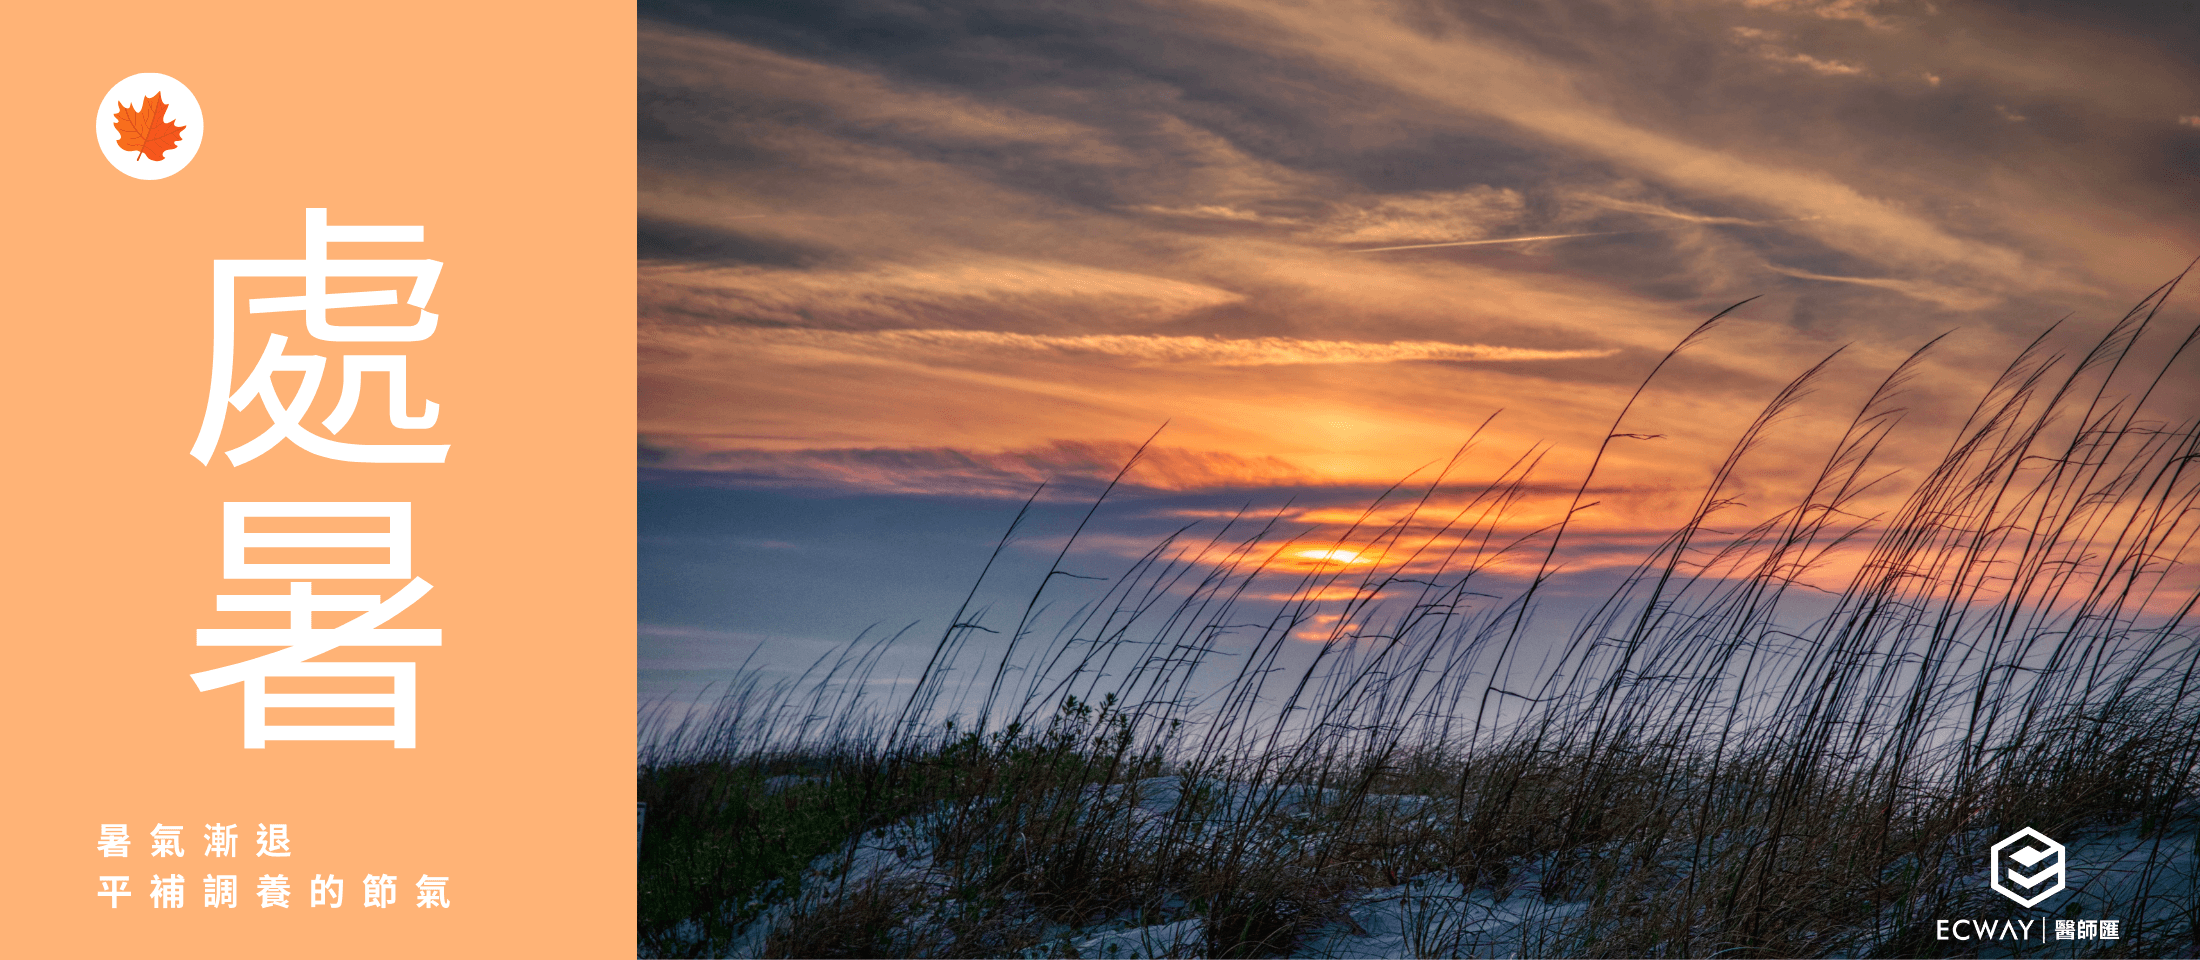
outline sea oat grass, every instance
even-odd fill
[[[1166,948],[1229,957],[1319,952],[1393,913],[1405,927],[1393,949],[1418,955],[1707,956],[1940,955],[1934,919],[2009,912],[1981,882],[1986,845],[2026,825],[2069,842],[2124,843],[2135,867],[2088,888],[2085,908],[2130,922],[2122,940],[2051,946],[2046,954],[2187,955],[2200,949],[2200,647],[2190,620],[2200,589],[2186,569],[2200,525],[2200,424],[2149,408],[2165,375],[2192,369],[2191,336],[2139,354],[2166,286],[2073,359],[2034,343],[1994,382],[1947,449],[1891,506],[1868,508],[1887,482],[1874,457],[1901,417],[1902,388],[1923,369],[1922,351],[1877,383],[1793,505],[1726,526],[1753,448],[1834,366],[1821,362],[1773,396],[1678,526],[1565,631],[1539,621],[1595,467],[1558,523],[1523,534],[1504,522],[1528,495],[1533,456],[1514,461],[1493,484],[1398,487],[1324,542],[1383,559],[1360,568],[1282,563],[1297,533],[1275,515],[1174,534],[1063,609],[1073,535],[1012,617],[975,602],[992,565],[934,642],[923,674],[882,702],[868,682],[894,637],[861,637],[796,680],[768,686],[752,671],[704,711],[646,716],[638,788],[650,811],[641,845],[641,949],[654,955],[948,956],[1057,955],[1129,942],[1123,931],[1157,931]],[[1327,635],[1287,670],[1285,655],[1317,628]],[[1602,446],[1631,436],[1623,409]],[[2081,910],[2075,893],[2041,910]]]

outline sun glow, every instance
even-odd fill
[[[1332,549],[1314,549],[1297,551],[1292,555],[1318,563],[1334,563],[1350,565],[1372,563],[1371,559],[1363,558],[1358,551],[1339,548]]]

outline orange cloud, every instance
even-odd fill
[[[759,483],[788,482],[847,486],[875,492],[1014,496],[1026,495],[1040,484],[1068,479],[1101,480],[1114,477],[1137,449],[1137,444],[1062,440],[1038,447],[1009,450],[975,451],[943,448],[771,450],[729,446],[706,437],[645,437],[646,465],[656,469],[722,475]],[[1308,473],[1281,459],[1157,446],[1148,448],[1127,478],[1133,484],[1159,490],[1188,490],[1268,486],[1309,481]],[[1071,496],[1088,496],[1090,491],[1082,488]]]
[[[1550,350],[1427,341],[1367,342],[1266,337],[1235,339],[1212,337],[1127,335],[1052,336],[996,331],[917,329],[856,333],[809,329],[759,328],[720,328],[709,335],[728,344],[895,356],[977,354],[1073,360],[1115,360],[1133,363],[1232,366],[1363,363],[1442,360],[1488,362],[1577,359],[1610,356],[1617,350]]]

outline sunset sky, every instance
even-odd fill
[[[1519,0],[1419,3],[1254,0],[713,3],[641,3],[639,138],[641,685],[644,696],[691,690],[742,662],[793,670],[868,627],[940,629],[1026,496],[1052,482],[1015,559],[1049,558],[1092,494],[1149,435],[1154,447],[1087,533],[1089,571],[1138,555],[1160,533],[1252,504],[1318,540],[1387,486],[1446,459],[1488,421],[1452,474],[1458,496],[1537,456],[1517,526],[1561,515],[1620,405],[1666,351],[1712,313],[1755,297],[1662,372],[1626,420],[1598,473],[1572,561],[1588,569],[1669,529],[1742,429],[1783,383],[1840,348],[1817,389],[1744,465],[1738,499],[1776,505],[1819,461],[1862,397],[1909,352],[1950,330],[1902,399],[1910,413],[1885,454],[1889,471],[1932,457],[2004,363],[2065,316],[2075,344],[2200,257],[2200,21],[2190,4],[1829,0]],[[2200,411],[2200,364],[2181,362],[2151,404],[2176,419]],[[2156,361],[2192,321],[2195,290],[2164,312]]]

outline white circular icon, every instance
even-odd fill
[[[124,174],[140,180],[160,180],[179,172],[193,160],[204,137],[204,119],[194,94],[178,80],[160,73],[140,73],[122,80],[107,92],[95,120],[95,133],[106,160]]]

